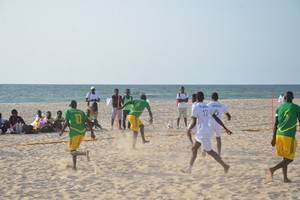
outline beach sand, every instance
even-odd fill
[[[168,129],[167,124],[171,122],[175,123],[177,116],[177,110],[175,103],[151,103],[152,110],[154,117],[153,125],[148,125],[149,114],[145,110],[141,118],[145,125],[145,134],[150,143],[143,145],[140,137],[138,137],[136,149],[131,149],[131,131],[110,130],[110,124],[111,108],[100,102],[99,111],[100,124],[106,129],[103,131],[95,130],[97,141],[84,141],[79,150],[90,149],[91,162],[87,162],[85,157],[78,157],[77,172],[72,171],[72,160],[67,147],[68,135],[67,131],[61,138],[57,133],[30,135],[14,135],[10,134],[0,135],[0,186],[0,199],[144,199],[284,199],[300,199],[300,159],[298,153],[293,163],[289,165],[288,176],[293,182],[288,184],[283,182],[282,170],[275,171],[273,182],[263,183],[268,175],[268,168],[274,166],[282,159],[276,155],[275,149],[270,144],[272,136],[272,101],[268,99],[250,100],[229,100],[221,101],[227,106],[232,117],[232,121],[227,121],[224,115],[223,122],[233,133],[230,137],[224,132],[222,136],[222,159],[231,166],[229,173],[225,175],[222,167],[209,156],[203,158],[199,152],[191,174],[184,174],[179,171],[188,165],[191,153],[182,118],[180,129]],[[50,110],[55,117],[57,110],[67,111],[69,102],[64,103],[0,105],[0,110],[4,118],[8,118],[12,109],[16,108],[28,125],[34,120],[36,111],[40,108],[44,112]],[[86,110],[86,103],[78,103],[78,109]],[[211,141],[216,150],[216,142],[214,136]],[[86,139],[90,139],[90,132],[86,132]],[[294,102],[299,104],[300,100],[296,98]],[[274,105],[278,107],[278,103],[274,99]],[[191,103],[189,103],[189,113],[190,114]],[[297,137],[299,142],[299,131]],[[192,121],[188,117],[188,122]]]

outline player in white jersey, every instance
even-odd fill
[[[197,133],[195,137],[195,142],[192,148],[192,156],[190,160],[189,166],[185,169],[182,169],[181,172],[186,173],[191,173],[193,164],[194,164],[195,160],[197,157],[197,152],[201,145],[203,145],[204,150],[210,155],[219,163],[223,166],[225,174],[226,172],[227,174],[230,167],[230,166],[225,163],[224,162],[219,155],[212,149],[211,138],[210,128],[208,124],[209,119],[209,115],[212,115],[217,122],[218,123],[224,128],[229,135],[233,133],[232,132],[226,128],[224,124],[222,122],[207,105],[203,102],[204,98],[204,96],[203,92],[198,92],[197,95],[197,99],[198,103],[193,107],[192,112],[192,123],[189,125],[188,130],[188,134],[196,124],[197,122]]]
[[[196,126],[189,132],[187,132],[187,136],[189,141],[190,141],[191,145],[193,144],[192,135],[191,133],[193,131],[194,132],[198,131],[197,130],[197,127]],[[193,105],[192,103],[192,110],[193,108],[197,103],[196,96],[196,94],[192,94],[192,101]]]
[[[226,115],[228,120],[231,120],[231,116],[228,111],[227,107],[225,105],[218,101],[218,93],[215,92],[211,94],[212,101],[207,104],[210,109],[215,111],[215,115],[220,119],[222,119],[222,115],[224,114]],[[217,146],[218,154],[221,155],[221,146],[222,146],[221,142],[221,138],[222,128],[215,120],[212,116],[209,116],[209,125],[211,129],[211,133],[213,137],[214,132],[216,134]]]

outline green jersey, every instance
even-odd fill
[[[300,118],[300,108],[298,105],[291,102],[286,102],[276,109],[276,114],[275,116],[278,120],[277,132],[275,133],[278,135],[286,136],[290,137],[295,138],[296,131],[297,127],[297,120],[299,120]]]
[[[129,98],[126,96],[124,96],[123,99],[123,105],[127,103],[127,102],[131,102],[133,99],[132,95],[131,97],[130,95]],[[124,110],[131,110],[132,106],[132,104],[130,104],[126,105],[123,109]]]
[[[82,111],[74,108],[71,108],[67,110],[64,117],[66,121],[68,121],[70,125],[70,129],[69,136],[71,137],[79,135],[85,135],[86,131],[86,127],[85,122],[88,118],[86,114]]]
[[[137,100],[133,100],[132,103],[133,103],[129,115],[132,115],[138,117],[142,114],[143,110],[146,108],[150,109],[150,107],[149,103],[141,99],[135,99]]]

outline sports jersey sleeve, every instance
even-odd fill
[[[150,105],[147,101],[145,107],[148,109],[150,109]]]
[[[197,110],[197,106],[195,106],[197,105],[193,106],[191,113],[191,117],[193,118],[197,118],[197,113],[198,115]]]
[[[70,119],[69,112],[67,110],[64,115],[65,120],[68,121]]]
[[[209,116],[213,116],[215,113],[216,115],[217,109],[213,109],[212,105],[209,105],[208,108],[208,113],[211,115]]]

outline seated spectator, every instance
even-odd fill
[[[14,108],[11,112],[12,115],[11,115],[9,119],[10,127],[10,133],[13,134],[19,134],[23,132],[23,128],[25,124],[27,126],[25,122],[21,116],[18,116],[18,111],[15,109]]]
[[[62,128],[63,124],[65,121],[64,117],[62,116],[63,114],[61,110],[58,110],[57,113],[57,115],[54,119],[54,124],[53,126],[55,131],[60,131]]]
[[[44,115],[43,117],[42,114],[41,110],[37,110],[37,114],[35,119],[31,124],[35,130],[37,130],[39,126],[40,121],[44,119]]]
[[[9,128],[10,126],[9,121],[6,119],[2,118],[2,113],[0,113],[0,134],[5,134]]]
[[[47,110],[45,118],[41,119],[39,123],[38,130],[43,133],[47,133],[54,132],[53,123],[54,125],[54,120],[51,115],[51,113],[52,112],[48,111]]]

